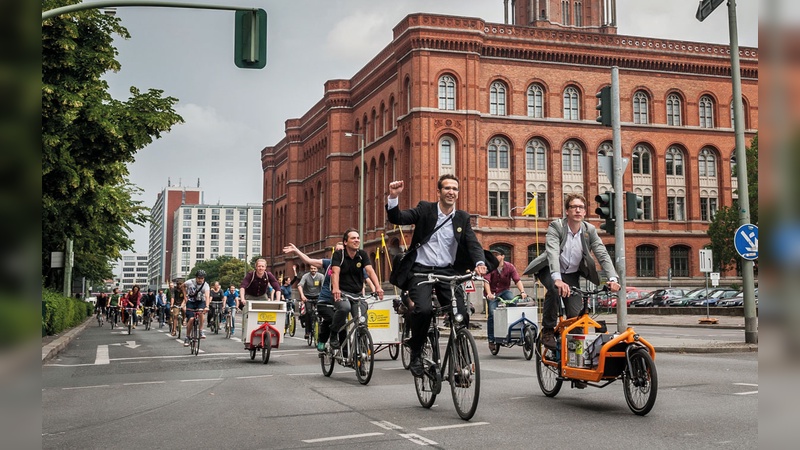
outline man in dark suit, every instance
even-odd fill
[[[578,316],[582,307],[581,298],[570,291],[570,286],[579,286],[580,276],[586,278],[596,285],[600,283],[595,261],[589,251],[597,257],[608,278],[608,285],[613,293],[619,290],[618,277],[610,257],[594,226],[584,221],[586,210],[586,201],[582,194],[569,194],[565,200],[566,218],[553,221],[549,224],[546,236],[546,251],[533,260],[525,270],[524,274],[535,274],[540,280],[547,290],[543,309],[542,328],[542,341],[547,348],[556,349],[554,330],[557,323],[559,298],[565,298],[567,318]]]
[[[392,181],[389,185],[387,208],[388,219],[392,224],[403,225],[415,224],[410,250],[406,258],[411,258],[410,272],[421,274],[433,273],[451,276],[473,269],[477,274],[484,275],[487,269],[483,249],[471,228],[469,213],[456,209],[455,205],[459,192],[459,182],[455,176],[447,174],[439,178],[437,186],[439,201],[435,203],[422,201],[415,208],[400,211],[398,198],[404,187],[404,181]],[[414,377],[422,376],[423,369],[421,357],[421,351],[425,341],[432,317],[432,284],[417,285],[424,277],[411,277],[400,288],[408,291],[412,302],[410,315],[411,337],[408,342],[411,354],[410,369]],[[448,304],[452,301],[449,285],[439,282],[435,287],[440,304]],[[469,317],[464,298],[457,294],[458,310],[468,322]]]

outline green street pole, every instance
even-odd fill
[[[110,7],[161,7],[216,10],[247,10],[254,11],[258,9],[251,6],[217,5],[209,4],[162,1],[130,0],[101,0],[88,3],[81,3],[57,8],[42,12],[42,20],[44,20],[68,13],[91,9],[100,9]]]

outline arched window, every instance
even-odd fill
[[[562,149],[562,172],[582,172],[581,155],[581,147],[574,141],[568,141]]]
[[[582,2],[580,1],[575,1],[574,6],[574,10],[575,26],[577,27],[581,27],[582,25],[582,16],[583,18],[582,9]]]
[[[670,249],[670,267],[672,270],[672,277],[689,277],[689,247],[682,245],[676,245]]]
[[[526,147],[526,170],[531,170],[544,171],[546,162],[546,152],[544,144],[540,139],[531,139]]]
[[[716,177],[716,158],[713,152],[707,148],[703,148],[700,152],[698,159],[698,170],[699,176],[704,177]]]
[[[389,101],[390,126],[390,129],[395,129],[396,125],[396,103],[394,97],[392,96]]]
[[[649,245],[642,245],[637,247],[636,248],[636,277],[655,277],[656,247]]]
[[[708,96],[702,96],[699,101],[699,126],[702,128],[714,128],[713,107],[713,100]]]
[[[544,90],[541,85],[533,84],[528,88],[527,95],[527,113],[528,117],[539,118],[543,118],[544,96]]]
[[[444,110],[455,110],[455,79],[449,75],[444,75],[439,79],[438,95],[439,109]]]
[[[488,165],[490,169],[509,169],[509,145],[503,138],[496,138],[491,140],[488,146]]]
[[[567,0],[562,0],[561,4],[562,8],[562,21],[563,25],[569,25],[571,24],[570,17],[570,8],[569,1]]]
[[[651,154],[649,150],[646,146],[640,144],[634,148],[632,160],[633,166],[631,171],[635,174],[647,175],[651,174]]]
[[[506,115],[506,87],[501,81],[494,81],[490,87],[490,115]]]
[[[633,118],[635,124],[649,124],[649,99],[647,94],[643,91],[639,91],[634,94],[633,103]]]
[[[666,174],[674,176],[683,176],[684,174],[683,152],[679,149],[675,147],[670,147],[666,154]]]
[[[667,108],[667,125],[676,126],[682,126],[681,113],[681,101],[680,97],[676,94],[670,94],[667,98],[666,106]]]
[[[509,261],[509,262],[513,261],[513,247],[507,244],[503,243],[497,243],[490,246],[490,250],[495,250],[495,249],[503,251],[505,255],[505,261]]]
[[[569,87],[565,89],[563,96],[563,118],[567,120],[579,120],[579,95],[578,90],[574,87]]]
[[[439,145],[439,174],[455,174],[455,144],[452,138],[448,136],[440,138]]]
[[[405,112],[406,114],[410,113],[411,107],[411,83],[410,78],[406,78],[404,84],[405,97],[406,101],[405,108]]]

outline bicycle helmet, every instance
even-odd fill
[[[198,270],[196,273],[195,277],[198,278],[205,278],[206,276],[206,271],[202,270]]]

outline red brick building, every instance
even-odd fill
[[[506,259],[523,268],[537,253],[549,221],[563,216],[563,197],[570,192],[583,192],[590,206],[589,221],[599,226],[593,196],[611,188],[611,180],[598,170],[598,154],[612,154],[612,130],[596,123],[596,93],[611,82],[610,67],[619,66],[623,156],[631,161],[623,177],[624,189],[644,196],[645,220],[626,223],[627,284],[646,286],[663,284],[671,267],[675,284],[699,276],[698,250],[709,242],[705,232],[716,208],[732,205],[736,187],[729,50],[728,46],[617,35],[613,0],[578,1],[533,0],[515,2],[514,25],[486,23],[478,18],[410,14],[393,29],[393,41],[349,80],[328,80],[323,98],[302,117],[286,120],[286,138],[262,150],[264,226],[263,248],[277,273],[286,270],[281,247],[290,241],[314,257],[324,257],[346,229],[358,224],[360,139],[364,136],[366,248],[373,256],[383,234],[391,250],[403,245],[399,232],[386,221],[384,207],[388,182],[397,178],[407,181],[400,207],[436,199],[436,180],[441,173],[454,173],[462,181],[458,207],[473,214],[475,230],[484,247],[503,246],[512,255]],[[758,129],[758,49],[741,47],[740,52],[747,143]],[[518,216],[536,192],[539,217]],[[386,257],[380,263],[382,279],[388,279]],[[601,234],[612,252],[615,237]]]

